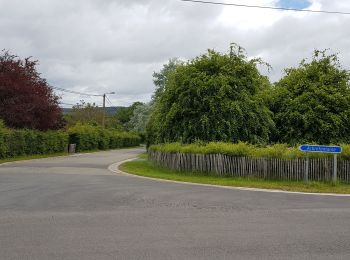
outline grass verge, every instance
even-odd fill
[[[0,164],[8,162],[22,161],[27,160],[37,159],[46,158],[61,156],[68,156],[68,153],[61,152],[63,153],[44,154],[32,155],[19,156],[13,157],[8,158],[0,159]]]
[[[310,182],[310,183],[268,180],[264,180],[253,178],[222,177],[190,172],[178,172],[155,166],[150,161],[142,159],[126,162],[120,166],[120,169],[125,172],[136,175],[154,178],[186,182],[194,183],[219,185],[226,186],[244,187],[282,190],[287,191],[303,192],[320,193],[327,193],[350,194],[350,184],[338,183],[336,184],[320,182]]]

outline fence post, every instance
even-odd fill
[[[308,179],[309,171],[309,157],[307,153],[306,161],[305,172],[304,181],[307,182],[308,182],[308,181],[309,177]]]
[[[333,157],[333,179],[332,177],[333,183],[335,183],[337,182],[337,154],[334,154]]]

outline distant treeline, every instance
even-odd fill
[[[118,106],[116,107],[106,107],[105,110],[107,116],[112,116],[116,114],[119,110],[124,109],[127,107]],[[68,114],[72,112],[73,110],[73,108],[62,108],[62,113],[64,114]]]

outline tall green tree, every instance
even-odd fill
[[[124,107],[120,108],[112,118],[117,121],[121,123],[125,131],[126,130],[130,128],[130,127],[129,123],[134,114],[134,110],[139,106],[145,105],[141,102],[134,102],[131,106],[127,107]]]
[[[310,62],[303,60],[297,68],[292,68],[286,69],[286,74],[276,85],[273,91],[271,109],[274,113],[274,118],[277,129],[277,134],[274,138],[274,141],[291,143],[292,144],[308,142],[316,142],[322,144],[345,142],[350,142],[350,88],[349,84],[350,76],[349,71],[343,69],[336,54],[329,55],[324,51],[318,51],[316,50]]]
[[[180,65],[184,63],[183,62],[177,58],[171,58],[173,59],[169,59],[168,63],[164,64],[162,68],[159,72],[154,72],[153,75],[153,82],[156,88],[155,89],[154,95],[152,97],[152,102],[155,102],[161,95],[164,91],[166,84],[167,84],[171,74],[175,72],[176,68]]]
[[[179,141],[187,143],[198,140],[209,141],[228,141],[232,142],[245,141],[256,143],[267,142],[274,126],[269,109],[265,106],[263,101],[258,94],[270,86],[268,79],[259,73],[256,65],[262,61],[256,59],[248,61],[243,48],[232,44],[230,53],[224,54],[212,50],[184,64],[177,65],[175,72],[171,73],[159,98],[156,102],[155,109],[148,126],[148,135],[152,142],[160,142]]]
[[[148,103],[149,104],[143,104],[136,107],[131,118],[129,122],[129,130],[130,130],[139,134],[143,136],[145,136],[146,132],[146,126],[149,120],[153,108],[152,104]]]

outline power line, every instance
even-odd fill
[[[113,106],[113,105],[109,98],[108,97],[107,95],[106,98],[107,102],[111,105],[109,106]]]
[[[204,4],[220,5],[229,6],[243,7],[250,8],[269,9],[276,10],[290,11],[305,12],[318,13],[333,14],[350,15],[350,12],[331,11],[323,10],[302,9],[294,8],[275,7],[269,6],[252,5],[240,4],[231,3],[217,2],[207,1],[195,0],[179,0],[185,2],[190,2]]]
[[[112,105],[112,103],[111,102],[107,100],[107,102],[111,107]]]
[[[63,92],[67,92],[68,93],[81,95],[86,96],[103,96],[101,95],[95,94],[91,94],[75,91],[71,90],[67,90],[59,87],[52,87],[52,88]]]
[[[72,90],[67,90],[62,88],[56,87],[52,87],[52,88],[60,91],[69,93],[74,94],[82,95],[87,96],[100,96],[102,95],[92,94],[86,93],[74,91]]]
[[[63,105],[75,106],[77,104],[73,104],[61,102],[58,104]]]
[[[78,103],[74,104],[62,102],[60,102],[59,105],[67,105],[72,106],[81,105]],[[100,104],[95,103],[91,103],[94,105],[98,107],[102,107],[103,106],[99,103]]]

